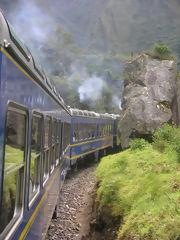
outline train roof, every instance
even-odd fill
[[[60,94],[50,80],[32,54],[26,45],[21,41],[13,30],[11,26],[4,16],[2,11],[0,8],[0,47],[4,48],[9,55],[18,63],[31,78],[32,79],[37,82],[40,86],[52,96],[58,104],[62,106],[66,111],[70,113],[69,110],[64,102],[64,101]]]
[[[85,117],[97,118],[112,119],[117,119],[117,118],[121,116],[117,114],[115,114],[101,113],[97,113],[93,111],[83,110],[78,109],[74,108],[69,108],[70,110],[70,112],[72,116]]]

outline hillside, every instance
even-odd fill
[[[55,15],[62,26],[72,33],[73,38],[79,46],[88,49],[105,52],[120,53],[124,53],[128,54],[132,52],[138,52],[150,47],[156,42],[163,42],[169,45],[175,52],[179,52],[180,22],[180,2],[177,0],[129,0],[125,1],[109,0],[111,1],[103,0],[98,1],[94,0],[71,0],[69,1],[63,0],[55,1],[52,2],[58,7],[52,10]]]
[[[162,42],[168,44],[176,53],[180,53],[180,45],[179,41],[180,35],[180,2],[177,0],[128,0],[124,1],[112,0],[90,0],[67,0],[55,0],[49,1],[35,0],[31,2],[36,4],[42,10],[42,14],[50,19],[49,23],[51,26],[52,18],[71,34],[73,39],[79,47],[92,51],[95,50],[99,52],[125,53],[129,55],[132,52],[139,52],[152,46],[156,42]],[[17,7],[20,12],[19,6],[27,6],[24,0],[18,0],[14,1],[1,1],[1,5],[9,17],[13,20],[12,14],[12,10]]]
[[[112,155],[104,157],[101,161],[96,172],[97,189],[96,208],[96,220],[94,229],[101,229],[101,232],[95,232],[95,234],[99,234],[97,239],[103,239],[100,237],[115,231],[117,236],[109,239],[127,240],[131,239],[148,240],[163,239],[161,240],[179,239],[180,233],[179,201],[180,183],[179,141],[179,130],[166,125],[164,128],[158,130],[154,136],[154,142],[152,145],[141,139],[137,139],[131,142],[131,149]]]

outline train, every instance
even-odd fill
[[[57,213],[57,206],[61,189],[68,170],[76,164],[78,160],[89,154],[94,154],[97,159],[99,153],[105,149],[114,147],[117,143],[117,127],[118,115],[110,114],[102,114],[84,110],[74,109],[66,105],[62,97],[33,56],[25,44],[19,38],[14,31],[0,10],[0,123],[0,239],[6,240],[13,239],[34,239],[45,239],[46,233],[53,215]]]

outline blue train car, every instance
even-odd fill
[[[72,117],[71,122],[71,135],[70,142],[71,146],[70,155],[71,165],[75,164],[78,158],[80,158],[91,153],[94,153],[97,158],[99,151],[114,146],[116,137],[116,122],[117,116],[110,114],[101,114],[89,111],[76,109],[70,109]]]
[[[53,214],[57,212],[56,207],[58,203],[59,195],[61,189],[68,169],[75,164],[77,159],[94,152],[97,158],[99,151],[116,145],[117,129],[117,122],[118,116],[110,114],[100,114],[88,111],[68,108],[58,92],[34,58],[29,50],[18,38],[0,11],[0,239],[6,240],[13,239],[44,239]]]
[[[28,49],[17,37],[0,11],[0,239],[42,239],[44,238],[57,203],[60,189],[70,163],[69,159],[70,155],[70,132],[71,116],[69,111],[65,105],[63,100],[37,63]]]

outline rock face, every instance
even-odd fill
[[[154,59],[147,55],[143,54],[138,57],[134,60],[127,62],[125,66],[124,77],[124,89],[122,101],[122,107],[123,111],[122,116],[119,127],[120,131],[120,137],[122,149],[128,147],[130,139],[136,136],[151,136],[155,129],[163,124],[167,122],[171,123],[178,124],[178,115],[177,92],[177,84],[178,74],[177,65],[175,61],[171,60],[160,60]]]

